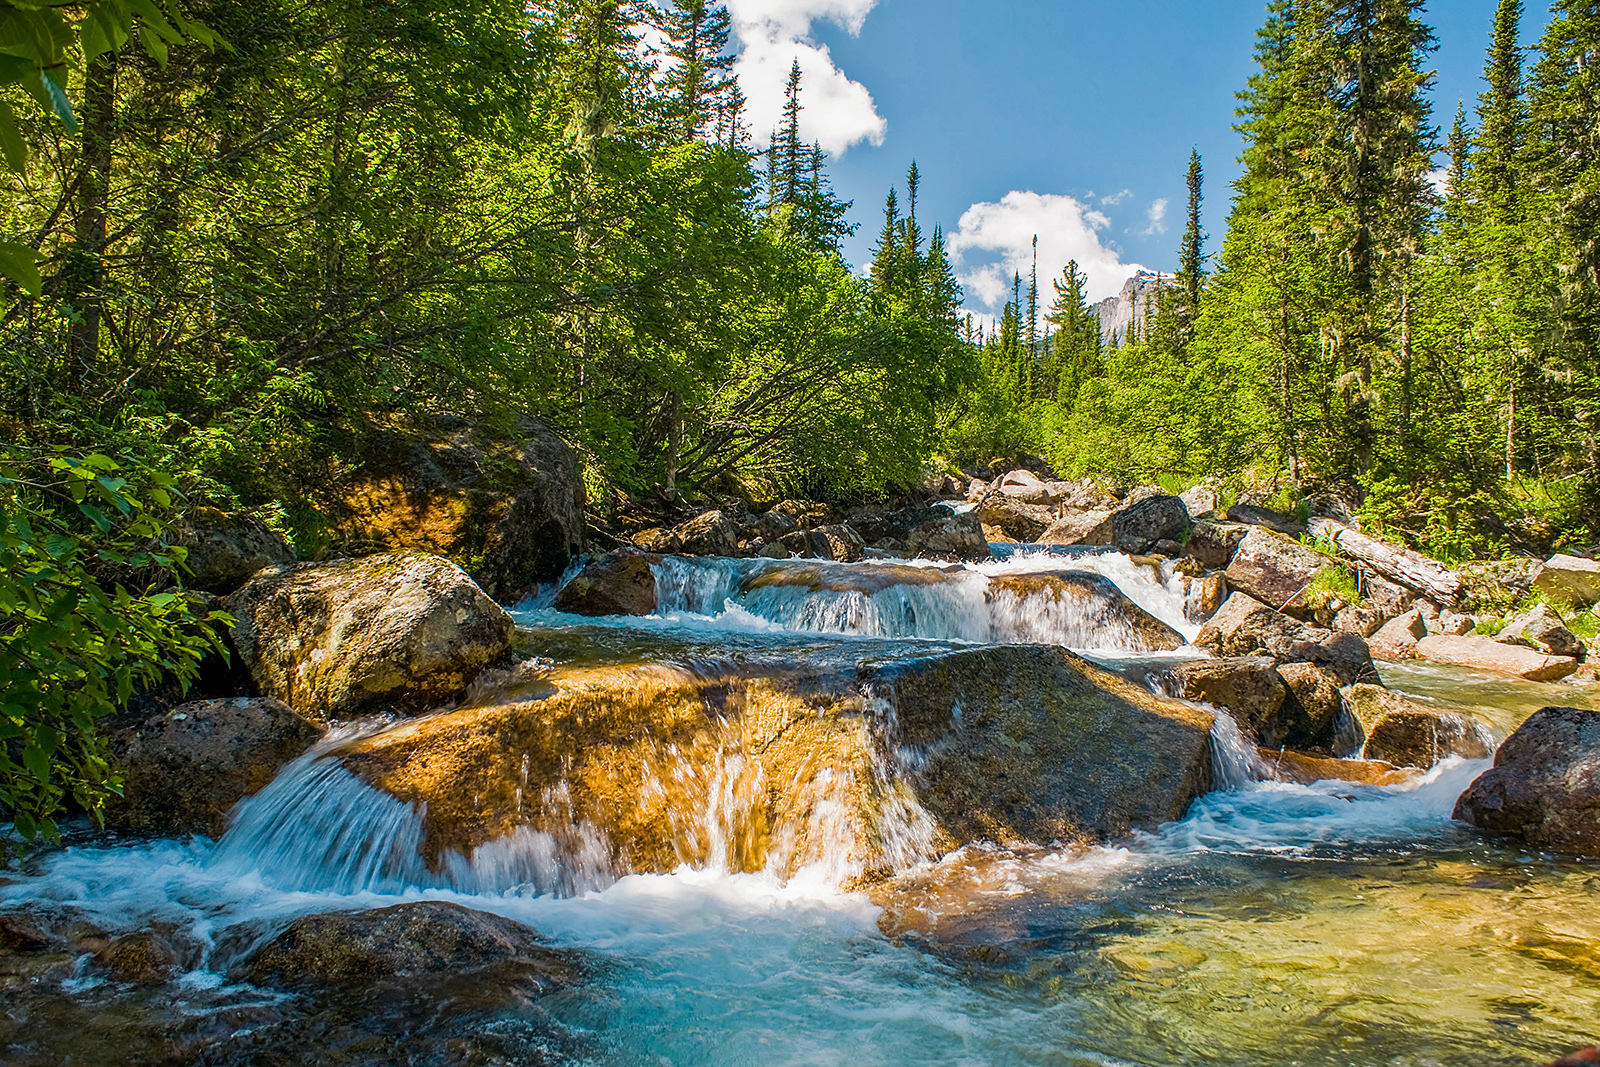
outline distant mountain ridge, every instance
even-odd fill
[[[1092,310],[1098,315],[1103,343],[1109,345],[1114,337],[1120,343],[1125,339],[1129,325],[1137,322],[1142,330],[1146,312],[1145,306],[1148,299],[1153,309],[1156,295],[1162,287],[1171,287],[1177,284],[1174,274],[1140,270],[1127,281],[1118,295],[1106,298],[1092,305]]]

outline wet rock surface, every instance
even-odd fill
[[[1241,540],[1226,570],[1226,576],[1231,588],[1244,592],[1278,610],[1291,609],[1304,602],[1307,589],[1332,562],[1319,553],[1287,537],[1262,528],[1254,528]]]
[[[348,746],[337,758],[360,779],[410,804],[425,804],[426,850],[436,863],[449,851],[462,855],[522,829],[548,834],[557,848],[599,850],[606,875],[720,863],[732,871],[795,870],[826,855],[869,878],[973,840],[1100,840],[1176,818],[1210,785],[1209,714],[1193,706],[1158,698],[1063,651],[1042,646],[1011,646],[925,654],[833,670],[744,664],[734,669],[603,668],[554,672],[555,694],[545,701],[437,715]],[[731,829],[714,836],[702,822],[714,791],[733,807]],[[910,751],[921,753],[909,766],[896,763]]]
[[[385,977],[456,974],[469,969],[513,962],[528,963],[543,993],[578,982],[582,972],[572,954],[550,950],[536,932],[520,923],[446,902],[430,901],[367,911],[338,912],[299,918],[251,959],[247,970],[251,980],[268,984],[363,982]]]
[[[109,797],[105,809],[106,825],[112,830],[168,835],[197,833],[216,838],[224,831],[228,812],[237,801],[264,788],[284,765],[307,751],[325,731],[274,698],[239,698],[193,702],[131,722],[114,720],[110,732],[112,766],[123,774],[123,795]]]
[[[1071,618],[1086,620],[1078,624],[1087,628],[1080,643],[1085,646],[1096,640],[1105,645],[1140,651],[1168,651],[1178,649],[1186,643],[1182,635],[1141,608],[1106,577],[1088,572],[1064,570],[1060,571],[993,576],[989,583],[989,599],[1005,596],[1012,598],[1020,608],[1059,607],[1066,609]]]
[[[382,555],[349,561],[266,570],[224,602],[238,622],[232,636],[237,649],[260,689],[317,722],[371,710],[425,711],[459,696],[478,672],[509,654],[514,625],[508,614],[484,594],[459,567],[441,558],[422,555]]]
[[[1491,746],[1475,725],[1458,713],[1431,708],[1379,686],[1360,684],[1344,690],[1345,707],[1365,738],[1363,752],[1366,759],[1386,762],[1397,766],[1427,769],[1450,755],[1472,760],[1487,759],[1491,753]]]
[[[656,581],[652,565],[659,557],[647,553],[623,549],[592,560],[558,593],[554,603],[556,609],[568,613],[592,617],[621,615],[643,616],[655,613],[658,607]]]
[[[1474,781],[1458,800],[1454,816],[1489,833],[1517,837],[1536,847],[1600,857],[1600,712],[1587,709],[1551,707],[1536,712],[1498,748],[1493,768]]]
[[[973,512],[959,515],[938,516],[912,529],[907,538],[908,551],[914,556],[940,560],[982,561],[992,558],[993,554],[985,537],[980,519]]]

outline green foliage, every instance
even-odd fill
[[[1356,579],[1346,567],[1338,564],[1331,564],[1318,573],[1306,589],[1307,594],[1339,597],[1347,603],[1357,603],[1362,599]]]
[[[162,547],[161,533],[178,506],[174,476],[135,465],[121,464],[104,455],[37,457],[11,452],[0,465],[0,701],[0,801],[24,841],[58,836],[54,818],[67,795],[97,818],[106,795],[119,789],[95,722],[127,701],[137,689],[171,678],[186,687],[204,654],[223,651],[216,629],[232,621],[218,611],[199,616],[187,595],[171,587],[181,563],[181,550]]]

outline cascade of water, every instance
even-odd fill
[[[1082,650],[1137,653],[1150,651],[1147,637],[1129,619],[1125,603],[1078,588],[1063,596],[1045,587],[1019,592],[995,582],[1016,576],[1065,571],[1104,577],[1142,609],[1190,639],[1198,629],[1186,619],[1184,582],[1171,567],[1112,552],[1066,558],[1025,553],[985,564],[949,566],[925,561],[888,561],[846,565],[823,562],[664,557],[654,565],[659,611],[664,617],[693,616],[713,619],[731,630],[768,629],[902,639],[958,640],[979,643],[1051,643]]]
[[[1215,708],[1215,719],[1211,731],[1211,750],[1214,788],[1220,791],[1236,792],[1254,783],[1272,779],[1272,771],[1261,758],[1255,744],[1245,735],[1231,715],[1225,709]]]

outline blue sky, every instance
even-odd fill
[[[1026,264],[1033,232],[1039,233],[1041,290],[1071,256],[1089,267],[1091,297],[1109,295],[1138,266],[1171,271],[1184,220],[1184,172],[1191,147],[1201,152],[1206,172],[1205,226],[1217,248],[1225,223],[1240,141],[1232,131],[1234,96],[1252,73],[1252,49],[1266,6],[1257,0],[965,0],[727,0],[741,46],[739,71],[759,141],[775,121],[791,59],[802,60],[805,134],[830,150],[830,175],[860,228],[845,252],[857,267],[869,262],[885,194],[915,158],[924,178],[918,217],[925,231],[940,223],[951,237],[970,311],[994,313],[1008,296],[1011,269]],[[1447,128],[1460,97],[1473,109],[1496,0],[1432,0],[1427,16],[1437,35],[1435,124]],[[1536,0],[1525,17],[1524,40],[1535,41],[1548,16]]]

